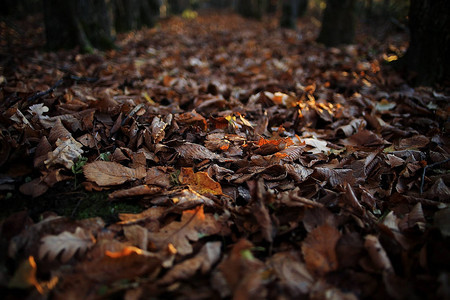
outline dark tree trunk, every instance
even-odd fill
[[[185,9],[189,8],[189,0],[168,0],[169,8],[170,12],[174,14],[181,14]]]
[[[237,5],[237,7],[238,13],[245,17],[250,18],[261,19],[263,15],[263,12],[266,11],[265,9],[267,2],[266,0],[238,0]]]
[[[441,83],[448,85],[450,82],[450,74],[449,70],[450,66],[450,0],[411,0],[409,15],[410,39],[410,45],[401,63],[410,73],[414,84],[430,85],[436,83]]]
[[[327,0],[322,22],[321,30],[317,41],[324,44],[329,47],[344,44],[350,44],[354,42],[355,26],[355,0]]]
[[[65,1],[53,0],[44,0],[44,13],[47,41],[47,45],[49,49],[68,48],[80,46],[81,50],[87,52],[91,52],[93,48],[108,49],[114,47],[113,37],[111,31],[111,18],[105,0],[69,0]]]
[[[114,0],[114,21],[116,30],[120,32],[139,29],[143,26],[152,27],[155,25],[157,17],[159,13],[159,5],[158,0]]]
[[[282,0],[282,14],[280,22],[281,27],[296,29],[297,18],[304,15],[307,9],[308,1],[306,0]]]
[[[17,17],[23,17],[29,14],[39,12],[42,6],[39,0],[2,0],[0,12],[0,16]]]

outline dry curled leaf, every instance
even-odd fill
[[[135,169],[129,168],[115,162],[101,161],[96,161],[91,163],[86,164],[83,168],[83,173],[87,179],[96,183],[100,186],[114,185],[118,185],[123,183],[127,181],[131,181],[144,178],[146,176],[146,172],[144,167],[139,167]]]
[[[77,141],[71,136],[66,139],[57,139],[56,144],[57,148],[51,152],[48,153],[48,158],[44,162],[47,167],[50,167],[54,165],[60,164],[64,166],[69,170],[74,165],[74,161],[80,157],[83,153],[82,147],[83,145]]]
[[[39,249],[39,258],[42,259],[46,256],[48,260],[55,260],[58,255],[61,254],[60,260],[64,263],[70,260],[77,252],[82,256],[88,249],[94,245],[95,240],[91,233],[87,231],[80,227],[77,227],[74,233],[72,233],[65,231],[58,235],[52,235],[46,236],[41,239],[42,244]]]
[[[128,189],[121,190],[115,191],[109,194],[108,197],[111,200],[119,198],[132,197],[139,196],[152,195],[160,193],[162,190],[162,188],[157,186],[144,185],[140,185],[138,186],[132,187]]]

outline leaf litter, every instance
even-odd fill
[[[5,295],[26,298],[141,299],[152,298],[201,299],[223,298],[246,299],[272,299],[449,298],[449,173],[450,146],[448,135],[449,91],[422,87],[410,88],[397,74],[381,66],[387,47],[366,39],[358,45],[326,49],[314,43],[318,23],[304,18],[297,31],[279,29],[270,18],[262,22],[246,20],[230,13],[186,19],[175,17],[161,21],[160,27],[118,36],[119,49],[82,55],[73,51],[45,52],[22,50],[2,62],[0,137],[2,206],[29,197],[35,209],[5,215],[0,225],[2,273],[0,284]],[[106,191],[106,201],[134,202],[141,206],[141,213],[119,213],[113,222],[95,218],[76,220],[38,209],[40,203],[54,191],[68,197],[58,189],[69,180],[75,181],[74,191]],[[96,80],[80,80],[65,75],[65,68],[77,76]]]

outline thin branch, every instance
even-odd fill
[[[432,168],[436,166],[450,161],[450,158],[447,159],[439,162],[438,162],[428,165],[424,167],[422,176],[421,181],[420,192],[421,196],[423,193],[423,189],[425,177],[426,172],[428,168]]]
[[[51,87],[45,91],[39,92],[35,94],[34,95],[27,98],[27,101],[30,102],[34,101],[53,92],[56,88],[62,84],[64,80],[62,79],[60,79]]]

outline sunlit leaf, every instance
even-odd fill
[[[182,168],[179,175],[179,179],[180,183],[189,185],[192,189],[203,195],[207,194],[218,195],[222,195],[222,189],[220,184],[212,179],[206,172],[196,172],[195,174],[192,168]]]
[[[91,163],[86,164],[83,168],[83,172],[87,179],[96,183],[100,186],[115,185],[121,184],[127,181],[132,181],[138,179],[144,178],[146,174],[145,168],[140,167],[135,169],[128,168],[120,164],[114,162],[100,161],[96,161]]]

